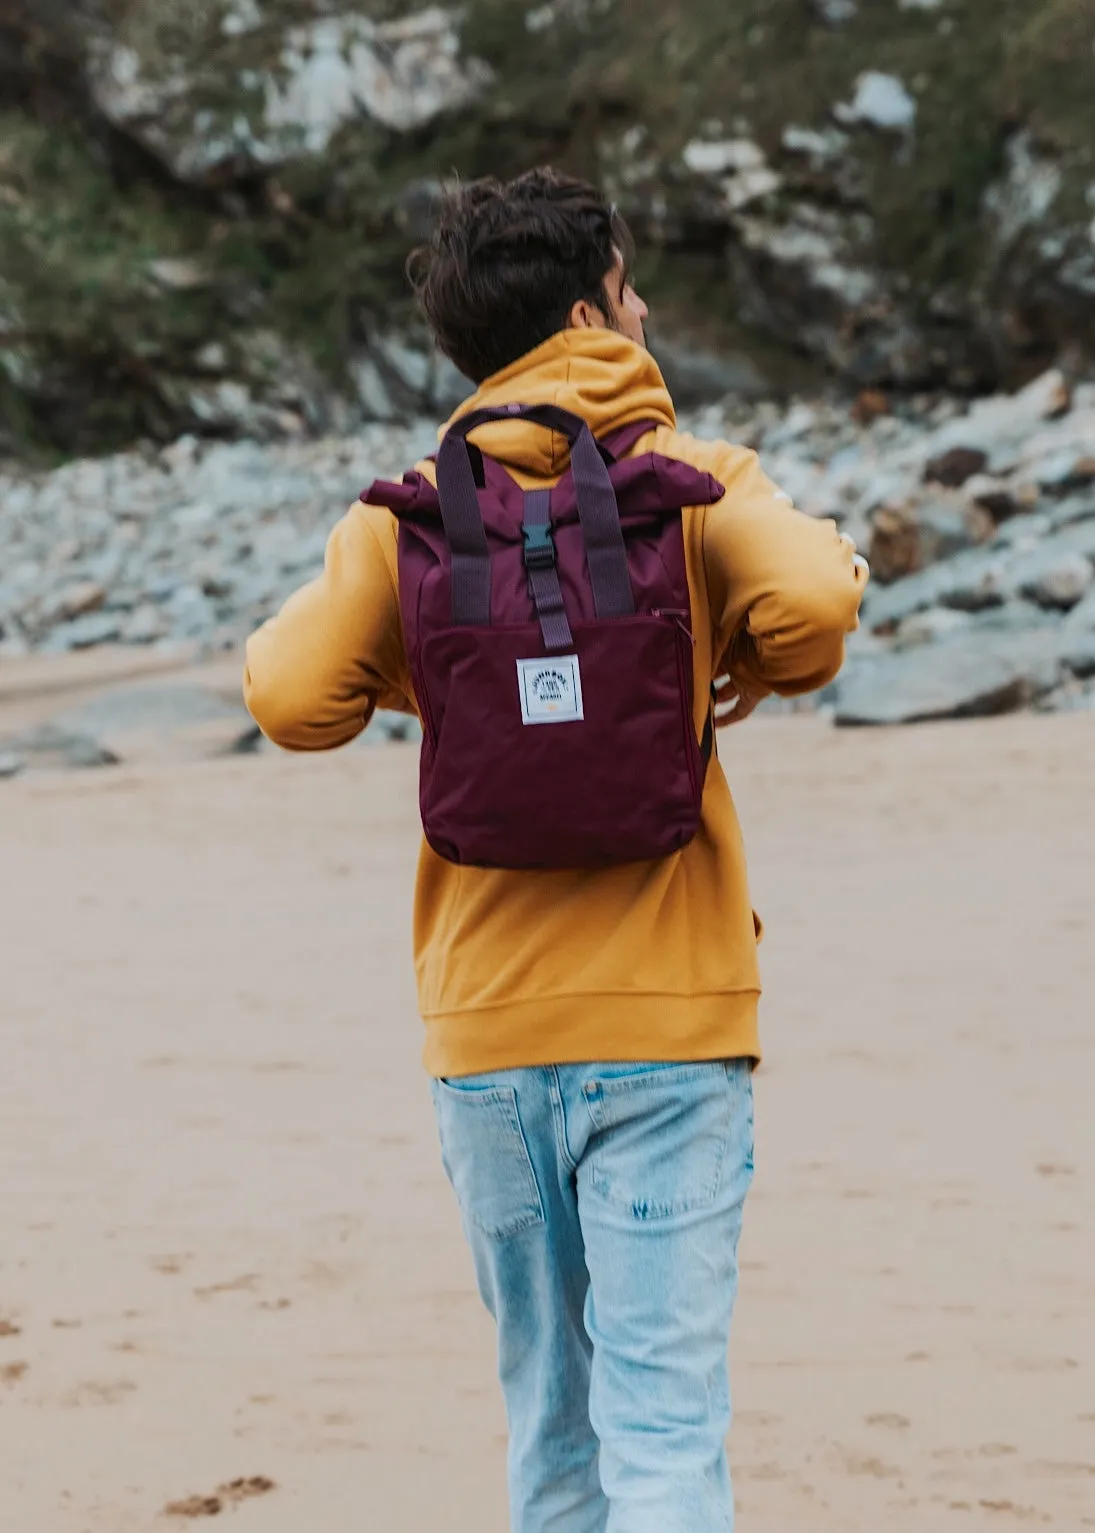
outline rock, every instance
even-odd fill
[[[364,412],[366,419],[384,421],[396,419],[398,413],[380,370],[375,361],[370,356],[361,356],[351,364],[351,374],[358,399]]]
[[[834,112],[838,120],[846,124],[863,124],[883,131],[907,133],[914,128],[917,115],[917,104],[900,79],[893,75],[877,71],[867,71],[859,76],[852,103],[838,105]]]
[[[98,582],[88,579],[65,587],[58,596],[51,615],[54,619],[70,620],[98,611],[105,603],[107,595],[105,588]]]
[[[1086,498],[1081,496],[1069,498],[1054,508],[1049,517],[1049,527],[1054,530],[1081,522],[1095,519],[1095,497]]]
[[[764,379],[754,364],[743,354],[728,353],[716,354],[687,339],[672,339],[653,328],[647,337],[650,349],[678,406],[686,409],[704,402],[733,395],[756,399],[764,390]]]
[[[66,711],[50,721],[49,727],[60,737],[93,741],[104,761],[138,763],[163,760],[191,761],[252,751],[260,734],[241,702],[229,702],[202,687],[167,683],[123,687],[110,691]]]
[[[977,612],[1002,604],[1015,590],[1006,553],[993,549],[970,549],[937,566],[930,567],[887,586],[872,584],[864,597],[863,620],[874,631],[891,628],[917,612],[939,605],[969,612]]]
[[[782,177],[768,166],[745,171],[723,181],[723,194],[727,207],[732,211],[743,209],[770,196],[779,190],[783,184]]]
[[[184,292],[203,287],[210,282],[209,273],[201,263],[192,259],[163,257],[149,261],[146,267],[147,274],[157,286],[172,292]]]
[[[854,422],[860,426],[868,426],[890,414],[891,406],[889,398],[883,391],[876,389],[867,389],[859,392],[852,406],[851,415]]]
[[[901,622],[898,626],[894,642],[894,650],[931,643],[971,629],[975,621],[972,615],[952,608],[936,607],[913,615]]]
[[[1025,231],[1038,228],[1044,221],[1060,192],[1063,184],[1063,171],[1055,157],[1041,153],[1028,129],[1022,129],[1011,138],[1006,147],[1007,172],[1004,178],[988,189],[983,199],[985,212],[995,225],[994,237],[997,247],[1007,251]]]
[[[55,650],[76,650],[89,648],[116,640],[121,636],[122,623],[118,614],[109,612],[89,612],[84,615],[59,624],[52,629],[47,646]]]
[[[1072,522],[1049,534],[1049,517],[1027,517],[1009,521],[986,546],[966,549],[941,562],[887,585],[875,583],[868,588],[863,605],[863,622],[875,632],[891,629],[915,612],[939,605],[977,613],[1003,604],[1046,572],[1062,568],[1060,594],[1052,604],[1063,602],[1066,590],[1071,591],[1084,581],[1083,567],[1071,556],[1078,556],[1089,568],[1095,564],[1095,518]]]
[[[490,79],[490,71],[479,61],[464,62],[451,16],[437,6],[396,20],[371,24],[358,15],[323,17],[288,34],[281,61],[289,78],[267,90],[267,125],[299,134],[302,129],[307,153],[323,153],[341,124],[363,110],[390,130],[407,132],[418,129],[442,112],[464,107]]]
[[[849,140],[846,134],[835,128],[820,130],[790,125],[783,129],[781,145],[789,154],[805,156],[817,166],[830,165],[841,159],[848,149]]]
[[[13,752],[13,751],[0,751],[0,781],[12,778],[19,774],[23,769],[24,765],[22,758]]]
[[[391,334],[376,339],[373,349],[377,359],[391,378],[406,394],[414,404],[421,408],[427,400],[432,368],[429,353],[408,343],[397,335]]]
[[[959,488],[974,476],[981,473],[988,461],[988,454],[982,449],[958,446],[949,449],[928,461],[924,471],[925,482],[936,483],[952,488]]]
[[[976,473],[964,483],[964,492],[968,500],[987,514],[996,525],[1017,515],[1031,511],[1038,501],[1037,488],[986,474]]]
[[[447,357],[439,353],[435,353],[432,360],[432,368],[428,394],[430,407],[444,420],[449,418],[474,391],[475,386]]]
[[[867,555],[873,578],[885,586],[922,568],[924,561],[920,558],[917,521],[913,510],[900,507],[883,507],[874,517]]]
[[[1067,413],[1071,406],[1072,392],[1067,380],[1059,369],[1050,369],[1015,394],[993,396],[976,401],[967,412],[941,426],[926,445],[932,459],[941,458],[954,447],[983,452],[990,471],[999,475],[1014,468],[1024,443],[1042,422],[1053,420]]]
[[[1065,448],[1035,465],[1034,476],[1038,485],[1043,490],[1057,495],[1085,487],[1095,481],[1095,454]]]
[[[339,130],[364,114],[394,133],[417,131],[441,113],[464,106],[489,83],[490,73],[482,62],[461,59],[459,39],[450,16],[436,6],[409,16],[378,23],[356,14],[325,15],[275,36],[272,63],[269,46],[257,51],[255,65],[240,69],[236,39],[251,29],[225,33],[225,44],[202,58],[156,57],[154,28],[147,57],[127,43],[101,43],[93,49],[89,74],[93,103],[113,127],[137,139],[180,180],[206,183],[238,164],[269,169],[302,157],[325,154]]]
[[[1038,705],[1038,712],[1086,712],[1095,710],[1095,686],[1089,685],[1085,687],[1072,680],[1052,694]]]
[[[940,498],[902,507],[884,507],[875,515],[868,555],[873,575],[882,583],[890,582],[947,558],[977,543],[979,529],[963,500]]]
[[[853,19],[859,10],[857,0],[812,0],[813,8],[821,20],[827,25],[834,27],[839,26]]]
[[[168,629],[164,616],[154,603],[146,602],[137,607],[126,619],[120,632],[123,642],[133,644],[150,644],[166,636]]]
[[[50,722],[9,740],[6,744],[27,770],[88,769],[118,764],[117,758],[90,736],[69,730],[59,724]]]
[[[1026,570],[1020,588],[1022,594],[1029,597],[1043,607],[1066,611],[1076,606],[1091,589],[1095,579],[1095,573],[1090,562],[1079,552],[1059,552],[1047,547],[1045,552]]]
[[[719,141],[695,140],[689,143],[682,152],[682,160],[686,167],[695,174],[720,177],[733,173],[755,170],[765,166],[766,158],[763,150],[751,139],[739,138]]]
[[[999,551],[1010,549],[1031,551],[1036,548],[1049,531],[1049,519],[1045,513],[1038,512],[1024,516],[1005,520],[997,526],[991,541],[992,548]]]
[[[1095,676],[1095,630],[1066,643],[1062,653],[1063,663],[1075,677],[1085,680]]]
[[[946,640],[866,659],[848,667],[835,686],[835,721],[839,726],[903,724],[934,720],[995,715],[1025,708],[1054,689],[1061,673],[1060,655],[1052,634],[1038,633],[1021,635],[960,633]]]
[[[1042,546],[1048,554],[1056,551],[1080,553],[1089,563],[1095,564],[1095,519],[1085,519],[1070,523],[1046,538]]]
[[[1065,629],[1071,631],[1095,631],[1095,589],[1093,589],[1069,612],[1064,624]]]

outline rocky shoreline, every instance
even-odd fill
[[[843,675],[812,707],[821,706],[841,725],[886,724],[1017,711],[1095,708],[1095,388],[1050,371],[1016,395],[986,398],[967,408],[949,400],[913,399],[894,411],[882,395],[864,394],[856,402],[798,402],[790,407],[714,405],[681,418],[684,429],[725,437],[756,447],[768,472],[809,515],[833,516],[869,556],[874,576]],[[168,447],[73,462],[49,474],[11,467],[0,476],[0,672],[22,657],[49,657],[126,645],[153,658],[183,646],[196,661],[236,653],[249,633],[320,566],[333,522],[373,477],[395,477],[435,443],[435,424],[424,418],[403,426],[367,426],[356,435],[296,443],[212,443],[184,437]],[[0,774],[37,764],[97,764],[126,759],[125,739],[159,737],[207,741],[210,749],[253,749],[259,743],[237,701],[145,685],[138,699],[36,725],[36,731],[0,740]],[[408,738],[408,721],[382,718],[375,736]]]

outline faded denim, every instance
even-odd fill
[[[731,1415],[727,1349],[738,1276],[737,1251],[745,1198],[753,1176],[753,1081],[748,1061],[667,1064],[608,1064],[520,1069],[432,1083],[446,1170],[456,1192],[482,1295],[498,1326],[499,1367],[510,1431],[508,1471],[513,1533],[731,1533],[734,1512],[725,1443]]]

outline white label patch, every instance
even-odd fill
[[[584,714],[579,659],[574,655],[517,661],[517,668],[523,721],[524,725],[547,724],[584,720]]]

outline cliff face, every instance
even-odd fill
[[[856,387],[980,389],[1018,383],[1056,357],[1085,366],[1095,354],[1095,0],[552,0],[471,0],[459,14],[374,0],[340,5],[298,0],[2,0],[0,25],[0,450],[91,450],[184,431],[271,436],[306,433],[450,405],[463,386],[417,339],[401,281],[405,253],[424,228],[441,174],[510,173],[547,159],[604,181],[635,225],[668,372],[694,393],[777,386],[810,370]]]

